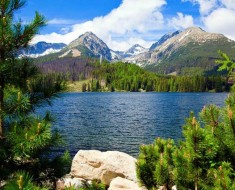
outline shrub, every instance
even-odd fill
[[[235,179],[235,126],[235,94],[230,94],[226,101],[226,106],[222,108],[213,105],[205,106],[199,115],[199,119],[198,121],[192,112],[189,116],[183,129],[184,140],[177,145],[174,145],[173,140],[165,140],[158,138],[153,145],[145,145],[140,147],[140,152],[137,163],[137,173],[140,183],[144,185],[149,189],[153,189],[163,185],[168,190],[175,184],[181,190],[196,189],[234,189]]]

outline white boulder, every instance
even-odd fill
[[[72,162],[71,172],[70,175],[77,178],[82,178],[88,180],[98,179],[99,180],[103,183],[107,185],[110,185],[110,183],[114,178],[119,177],[127,179],[132,181],[137,182],[136,171],[136,159],[125,153],[120,152],[116,151],[111,151],[103,152],[95,150],[80,150],[75,156]]]

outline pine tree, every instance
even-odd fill
[[[160,156],[164,151],[163,144],[165,144],[158,140],[153,145],[141,146],[140,153],[137,163],[137,173],[141,183],[149,189],[154,188],[160,185],[169,184],[164,186],[169,189],[173,184],[176,184],[178,189],[186,190],[191,189],[197,190],[200,189],[216,189],[220,190],[225,189],[234,189],[235,177],[235,113],[235,94],[232,92],[226,100],[226,105],[223,109],[213,105],[205,106],[200,113],[200,117],[198,120],[192,113],[186,121],[183,131],[184,140],[177,146],[173,146],[173,148],[164,160],[165,156]]]
[[[154,188],[161,186],[162,186],[166,189],[170,189],[171,186],[173,186],[173,177],[172,173],[173,169],[173,164],[172,155],[174,148],[174,144],[173,140],[166,140],[159,138],[158,137],[153,145],[142,145],[140,148],[140,153],[137,164],[137,176],[139,177],[141,184],[145,186],[149,189]]]
[[[26,58],[18,59],[18,52],[23,48],[27,48],[29,43],[41,27],[45,25],[45,18],[36,12],[35,17],[31,23],[24,25],[22,21],[14,22],[14,13],[24,6],[25,1],[19,0],[5,0],[0,2],[0,179],[6,179],[10,176],[17,176],[16,170],[24,170],[30,173],[30,176],[39,177],[42,170],[46,170],[48,174],[52,174],[49,171],[55,172],[55,168],[48,169],[45,165],[45,158],[51,147],[59,145],[61,138],[58,132],[51,130],[53,119],[49,113],[45,113],[44,116],[35,116],[34,112],[35,107],[46,101],[57,92],[63,89],[64,85],[63,80],[58,76],[56,77],[52,75],[41,76],[37,67],[32,64],[31,60]]]
[[[219,60],[216,60],[216,64],[217,63],[221,65],[218,70],[219,71],[226,71],[227,77],[226,81],[228,82],[229,77],[231,77],[233,72],[235,68],[235,62],[230,59],[227,54],[223,52],[220,50],[219,49],[218,53],[221,57],[223,59]]]
[[[4,89],[7,84],[13,81],[6,81],[10,74],[16,75],[16,73],[12,73],[12,68],[17,62],[15,58],[19,49],[26,48],[34,36],[38,32],[41,27],[45,25],[45,20],[43,16],[36,12],[36,14],[32,22],[28,24],[24,25],[20,19],[17,23],[13,20],[15,12],[24,6],[25,1],[19,0],[5,0],[0,2],[0,138],[4,138],[4,131],[3,133],[4,125],[4,121],[3,117],[4,111],[4,104],[3,106],[4,98]]]
[[[191,116],[187,121],[186,126],[185,124],[183,132],[185,139],[185,141],[181,143],[180,148],[174,154],[173,158],[175,166],[174,173],[175,178],[178,188],[183,189],[192,188],[196,190],[202,188],[206,182],[207,176],[207,170],[209,170],[211,164],[215,159],[217,155],[218,147],[212,133],[207,131],[206,129],[201,127],[200,124],[192,114]]]

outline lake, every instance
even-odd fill
[[[63,152],[66,148],[71,152],[72,156],[80,149],[95,149],[103,151],[112,150],[116,150],[125,152],[133,156],[138,156],[139,145],[152,143],[156,137],[172,138],[177,141],[182,138],[181,130],[184,124],[185,118],[189,116],[190,111],[197,113],[207,104],[215,104],[219,106],[223,106],[227,93],[126,93],[66,93],[60,94],[60,98],[55,98],[52,102],[52,106],[45,105],[36,110],[38,114],[42,113],[47,109],[55,116],[56,120],[54,126],[62,135],[66,143],[60,149],[54,150],[55,154]]]

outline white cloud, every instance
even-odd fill
[[[230,9],[235,10],[235,0],[221,0],[221,2],[226,8]]]
[[[159,29],[159,30],[163,28],[164,20],[163,16],[160,10],[162,6],[166,4],[166,0],[123,0],[122,4],[117,8],[113,10],[105,16],[99,17],[94,18],[93,20],[78,24],[72,26],[71,32],[64,34],[60,34],[54,33],[43,35],[37,35],[33,40],[33,44],[39,41],[54,42],[61,42],[68,43],[75,39],[80,35],[88,31],[90,31],[94,33],[105,42],[106,42],[108,46],[115,50],[126,50],[129,46],[139,42],[144,46],[149,43],[145,41],[140,38],[137,39],[130,37],[128,39],[122,40],[121,36],[125,36],[134,32],[142,33],[144,35],[148,34],[153,30]],[[120,40],[114,40],[112,36],[120,36]],[[56,19],[50,23],[58,23]]]
[[[215,10],[212,13],[206,17],[203,18],[203,22],[205,26],[207,31],[221,33],[234,40],[235,40],[235,29],[234,25],[235,21],[235,11],[230,9],[224,8],[219,8]]]
[[[74,24],[78,21],[66,19],[61,19],[55,18],[53,19],[48,21],[48,24],[53,25],[69,25]]]
[[[192,16],[190,15],[183,15],[183,13],[178,12],[176,17],[171,18],[173,19],[168,20],[168,24],[169,26],[174,28],[175,29],[179,30],[180,29],[184,29],[189,27],[194,26],[194,20]]]
[[[60,29],[60,31],[62,34],[66,34],[71,31],[71,28],[69,27],[64,27]]]
[[[200,13],[202,26],[206,31],[211,32],[224,34],[227,37],[231,39],[235,40],[235,27],[233,27],[235,22],[235,0],[181,0],[184,1],[189,1],[193,3],[196,3],[200,5]]]
[[[144,47],[148,48],[156,41],[146,41],[141,38],[135,37],[129,37],[131,38],[127,38],[129,39],[125,41],[118,41],[112,40],[109,42],[110,46],[111,47],[115,47],[115,49],[120,50],[120,49],[125,51],[126,50],[127,50],[132,46],[135,44],[139,44],[143,46]],[[126,48],[123,48],[124,47]]]
[[[195,4],[199,4],[200,8],[200,12],[202,15],[206,15],[210,13],[217,5],[217,0],[181,0],[184,2],[189,1]]]

